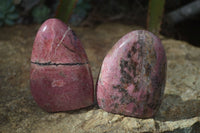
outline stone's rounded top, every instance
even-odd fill
[[[31,59],[32,62],[39,63],[85,63],[89,60],[87,60],[87,56],[82,45],[80,41],[76,36],[74,32],[71,29],[71,28],[64,23],[58,19],[53,18],[47,20],[43,23],[38,31],[34,41]]]
[[[166,57],[165,53],[164,48],[160,40],[157,36],[150,32],[145,30],[136,30],[131,32],[130,32],[125,35],[119,40],[118,41],[111,49],[108,54],[107,57],[114,56],[118,56],[120,55],[116,53],[121,53],[120,56],[124,56],[124,54],[122,53],[127,52],[123,50],[126,49],[127,49],[133,45],[135,45],[140,44],[136,47],[139,47],[139,45],[142,45],[142,41],[141,43],[140,40],[145,41],[145,43],[147,43],[153,45],[159,57],[163,57],[166,58]],[[113,59],[115,59],[114,57]]]

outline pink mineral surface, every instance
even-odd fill
[[[40,107],[49,112],[53,112],[73,110],[78,109],[92,105],[94,100],[93,81],[91,73],[90,66],[88,62],[87,56],[82,45],[80,41],[76,36],[74,32],[66,25],[61,21],[57,19],[49,19],[43,23],[38,32],[34,41],[31,59],[31,65],[30,82],[31,92],[36,102]]]
[[[97,83],[97,99],[99,107],[108,112],[120,114],[141,118],[146,118],[153,117],[158,110],[162,100],[164,92],[166,77],[166,57],[165,52],[160,40],[156,36],[151,33],[147,31],[142,30],[138,30],[129,33],[122,37],[113,47],[109,52],[105,58],[103,62]]]

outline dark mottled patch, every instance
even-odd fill
[[[147,107],[145,106],[142,112],[144,114],[146,114],[148,111]]]
[[[136,62],[132,60],[131,59],[130,64],[128,67],[129,72],[133,72],[133,75],[136,76],[136,73],[137,69],[136,71],[137,67],[136,69],[137,65],[137,62]]]
[[[77,39],[77,36],[73,30],[72,31],[73,38],[76,42]]]
[[[132,97],[128,98],[131,100],[129,101],[135,103],[136,101],[137,100]]]
[[[157,90],[158,90],[162,87],[163,81],[164,80],[157,76],[153,76],[152,75],[151,80],[152,87],[156,89]]]
[[[131,49],[134,54],[138,51],[137,50],[134,45]]]
[[[120,100],[121,104],[125,104],[134,103],[136,102],[136,99],[135,99],[128,94],[128,92],[124,92],[126,93],[123,93],[123,96]]]
[[[120,100],[120,103],[122,104],[126,103],[124,102],[128,100],[127,99],[126,100],[123,96]]]
[[[154,97],[153,95],[152,103],[148,104],[148,108],[149,107],[155,110],[156,109],[160,106],[161,102],[161,97],[162,99],[163,93],[161,88],[163,85],[164,82],[166,82],[162,80],[164,79],[157,77],[159,76],[153,76],[151,79],[151,84],[154,89],[158,91],[155,91],[154,93]]]
[[[111,96],[110,95],[111,99],[116,100],[120,97],[112,95]]]
[[[143,58],[143,49],[144,45],[143,47],[144,43],[142,42],[139,43],[139,40],[138,42],[140,45],[140,47],[138,51],[138,59],[141,58]]]
[[[131,72],[133,67],[130,65],[128,67],[128,71]]]
[[[101,102],[104,103],[106,101],[103,99],[101,99]]]
[[[150,96],[150,92],[147,91],[146,100],[147,101],[149,101]]]
[[[123,59],[121,59],[120,66],[121,67],[127,67],[128,65],[128,61],[127,61]]]
[[[117,103],[115,103],[114,106],[114,108],[118,108],[119,104]]]
[[[127,57],[129,59],[123,59],[123,57],[120,61],[120,71],[121,75],[120,80],[121,83],[118,85],[113,85],[113,89],[117,89],[121,94],[122,92],[122,96],[120,100],[121,104],[127,104],[131,102],[135,102],[135,99],[134,99],[129,95],[127,89],[126,91],[126,87],[130,85],[130,84],[134,84],[135,86],[135,83],[138,84],[138,82],[134,82],[134,78],[136,75],[137,62],[135,62],[132,58],[137,51],[136,46],[137,41],[136,44],[135,42],[129,51],[128,50]],[[136,89],[134,90],[139,90],[136,84]]]
[[[127,92],[127,90],[123,88],[121,88],[120,87],[119,92]]]
[[[136,108],[134,107],[132,109],[134,113],[136,110]]]
[[[141,38],[139,38],[138,42],[140,45],[141,48],[144,44],[144,40]]]
[[[148,62],[145,66],[146,74],[148,77],[150,75],[151,71],[151,66]]]
[[[133,44],[132,45],[131,49],[128,50],[127,55],[124,55],[128,58],[122,58],[121,57],[119,67],[120,65],[120,73],[121,75],[120,80],[120,84],[112,86],[114,87],[112,88],[120,92],[121,97],[117,100],[119,100],[119,105],[124,104],[122,105],[126,105],[130,103],[134,103],[136,106],[132,109],[136,111],[138,110],[136,109],[143,109],[141,113],[141,115],[146,116],[144,115],[148,114],[149,108],[156,110],[158,109],[161,103],[161,96],[163,92],[162,93],[161,86],[162,88],[164,83],[165,77],[165,66],[164,62],[161,61],[161,64],[157,64],[161,66],[161,70],[159,70],[158,75],[152,75],[152,71],[154,68],[156,63],[157,57],[156,52],[153,45],[153,39],[151,35],[143,31],[138,31],[138,41]],[[140,88],[144,88],[146,89],[142,91],[146,91],[147,95],[143,95],[138,99],[142,99],[142,101],[137,101],[139,100],[129,95],[127,88],[127,87],[131,85],[132,83],[135,87],[133,93],[140,91],[141,91]],[[156,90],[156,91],[149,92],[148,88],[152,88]],[[136,55],[138,55],[138,57],[137,62],[135,59]],[[118,109],[118,104],[116,107],[114,104],[116,110],[117,107]]]
[[[61,76],[65,78],[66,78],[65,74],[61,71],[59,73],[60,77]]]
[[[138,82],[137,82],[133,85],[135,85],[134,93],[135,92],[139,91],[138,84]]]
[[[114,105],[114,103],[110,104],[110,107],[113,107]]]
[[[121,104],[127,104],[132,102],[135,103],[138,108],[139,108],[139,105],[137,105],[138,101],[129,95],[127,90],[125,89],[132,84],[134,84],[135,88],[134,87],[134,92],[136,92],[140,91],[140,83],[142,86],[142,81],[141,77],[150,77],[153,65],[151,63],[156,59],[154,55],[156,54],[150,43],[152,43],[151,37],[142,31],[138,31],[138,41],[133,44],[131,48],[127,53],[127,59],[122,58],[120,61],[120,71],[121,75],[120,80],[121,83],[118,85],[113,86],[113,89],[117,89],[122,95],[121,99],[120,100]],[[138,54],[138,61],[143,61],[139,63],[132,58],[137,52]],[[137,75],[142,73],[142,68],[145,67],[145,76],[143,75]],[[148,106],[150,106],[152,108],[156,108],[157,105],[153,104],[149,104]],[[147,102],[150,96],[150,95],[147,95],[146,101],[147,99]],[[146,113],[147,109],[145,110],[144,108],[144,113]],[[157,85],[159,84],[154,82],[155,84],[153,85]]]
[[[113,89],[116,89],[120,87],[120,85],[115,85],[117,86],[113,85]]]
[[[127,55],[127,58],[131,58],[131,52],[129,51]]]
[[[148,107],[154,110],[156,110],[159,106],[161,104],[154,102],[156,103],[151,103],[147,104]]]
[[[120,79],[121,82],[126,84],[131,83],[132,78],[129,73],[128,73],[124,70],[122,68],[121,73],[122,77]]]
[[[124,77],[123,79],[121,76],[120,81],[121,83],[125,83]]]

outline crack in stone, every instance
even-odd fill
[[[80,65],[78,66],[88,64],[88,62],[82,63],[56,63],[48,62],[44,63],[34,62],[31,61],[32,64],[34,64],[42,66],[46,66],[55,65],[55,66],[62,65],[69,66]]]
[[[55,56],[56,54],[57,48],[60,46],[64,39],[67,34],[71,29],[69,26],[68,28],[63,35],[62,39],[60,41],[57,45],[55,49]],[[69,51],[74,52],[73,50],[68,47],[64,45],[64,47],[68,49]]]

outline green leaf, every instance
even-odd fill
[[[85,1],[82,0],[78,0],[77,3],[77,5],[79,5],[83,3]]]
[[[4,25],[3,24],[3,21],[0,21],[0,26]]]
[[[9,19],[5,19],[5,24],[10,25],[10,26],[15,24],[15,22]]]
[[[10,7],[12,4],[12,0],[0,0],[0,11],[4,12],[8,12],[7,11]]]
[[[91,8],[91,7],[88,3],[84,3],[80,5],[82,9],[83,8],[87,10]]]
[[[0,12],[0,19],[4,19],[5,15],[5,14]]]
[[[15,11],[15,6],[13,5],[12,4],[11,8],[9,8],[8,12],[11,13]]]
[[[32,12],[32,16],[33,16],[35,22],[40,23],[41,23],[45,20],[49,18],[50,10],[47,6],[43,5],[41,6],[35,7]]]
[[[8,14],[6,17],[11,20],[17,19],[19,17],[18,13],[11,13],[13,14]]]
[[[73,9],[74,9],[76,4],[78,0],[60,0],[60,3],[57,9],[57,12],[56,17],[67,23],[73,11]]]
[[[13,5],[13,0],[8,0],[7,5],[7,10],[9,10],[14,4]]]
[[[161,22],[162,22],[162,17],[164,9],[165,0],[150,0],[149,3],[148,14],[147,25],[147,29],[152,32],[156,34],[159,34]]]

